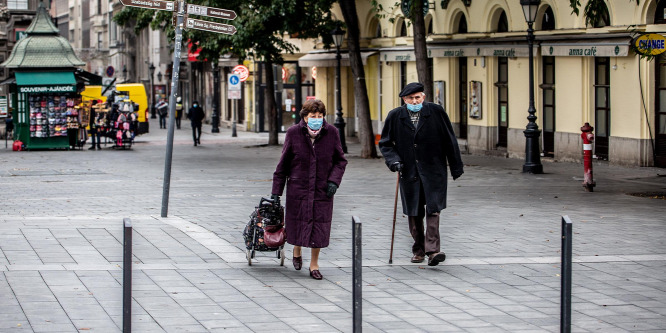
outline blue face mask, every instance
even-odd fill
[[[307,124],[310,129],[313,130],[320,130],[323,125],[323,118],[308,118]]]
[[[419,112],[422,108],[423,104],[421,103],[415,105],[411,104],[406,104],[408,110],[412,112]]]

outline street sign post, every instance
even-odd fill
[[[190,14],[217,18],[229,20],[234,20],[237,16],[235,12],[231,10],[217,8],[197,5],[191,4],[187,4],[187,13]]]
[[[163,189],[161,216],[167,217],[170,186],[171,166],[172,162],[176,98],[178,92],[183,29],[186,21],[186,27],[194,29],[231,35],[235,34],[237,30],[233,25],[188,18],[185,21],[186,13],[191,14],[231,20],[236,19],[236,13],[231,10],[188,4],[183,0],[170,1],[158,0],[120,0],[121,3],[126,6],[169,11],[175,11],[174,18],[175,38],[173,58],[171,93],[169,99],[168,110],[169,118]],[[240,98],[240,80],[237,75],[235,77],[238,84],[238,98]],[[234,120],[232,136],[236,136],[235,121]]]
[[[170,11],[174,11],[174,1],[152,0],[119,0],[125,6],[152,9]]]
[[[240,78],[238,74],[228,74],[227,84],[228,90],[227,88],[228,94],[228,99],[233,99],[234,103],[233,104],[234,108],[232,116],[232,137],[237,137],[236,125],[237,117],[237,111],[238,107],[237,105],[238,101],[241,97],[241,82]]]
[[[225,34],[232,35],[236,33],[236,28],[232,25],[225,24],[214,22],[202,20],[194,19],[188,17],[187,20],[186,28],[189,28],[199,30],[212,32]]]

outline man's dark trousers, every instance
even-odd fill
[[[439,212],[426,215],[425,206],[426,201],[423,189],[423,184],[421,184],[419,199],[419,205],[418,216],[408,216],[409,228],[414,241],[412,248],[412,252],[414,255],[423,256],[440,252],[439,216]],[[425,235],[424,233],[424,216],[425,218],[426,226]]]
[[[200,143],[200,139],[202,128],[202,124],[200,123],[191,123],[192,127],[193,139],[195,144]]]

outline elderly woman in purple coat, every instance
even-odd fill
[[[311,247],[310,276],[318,280],[322,279],[318,263],[320,249],[328,246],[332,221],[333,197],[342,179],[347,163],[344,156],[337,128],[324,121],[326,110],[324,104],[319,100],[310,100],[305,102],[300,113],[302,119],[299,124],[290,127],[287,131],[281,158],[274,174],[272,190],[272,199],[279,199],[286,184],[287,190],[285,219],[287,242],[294,245],[293,256],[293,264],[296,270],[300,270],[302,266],[302,247]]]

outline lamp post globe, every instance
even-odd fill
[[[340,48],[343,42],[345,31],[338,24],[335,29],[331,31],[331,33],[336,49],[336,58],[337,62],[336,71],[336,117],[334,125],[338,130],[342,148],[344,153],[347,153],[347,149],[345,135],[345,128],[346,124],[342,116],[341,95],[341,79],[340,75],[341,61],[341,57]]]
[[[156,113],[154,97],[153,79],[155,70],[155,66],[151,63],[149,67],[150,81],[150,90],[151,110],[151,118],[154,119],[156,118]]]
[[[534,104],[534,64],[533,53],[534,35],[533,24],[536,18],[539,5],[541,0],[520,0],[528,27],[527,33],[527,37],[529,53],[529,92],[528,123],[525,130],[523,131],[526,139],[525,154],[525,162],[523,166],[523,173],[539,174],[543,173],[543,167],[540,160],[540,131],[536,122],[536,110]]]

